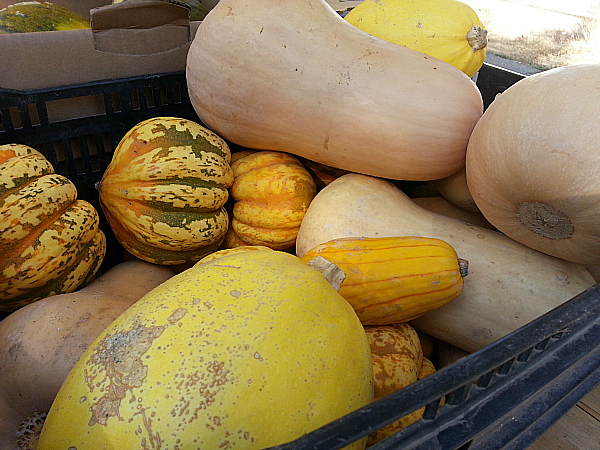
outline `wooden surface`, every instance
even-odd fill
[[[533,444],[527,449],[531,450],[600,450],[600,386],[598,386],[585,397],[573,408],[548,430]]]

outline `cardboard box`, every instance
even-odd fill
[[[19,90],[41,89],[132,76],[162,73],[185,70],[187,52],[200,22],[190,22],[188,10],[180,6],[160,1],[142,1],[130,0],[116,4],[106,4],[106,0],[53,0],[53,2],[90,17],[91,29],[81,30],[7,34],[0,34],[0,60],[2,64],[0,71],[0,88]],[[355,6],[361,1],[327,0],[334,9],[341,13]],[[219,0],[200,0],[210,11]],[[0,9],[15,3],[19,0],[0,0]]]
[[[98,0],[55,0],[55,3],[70,7],[80,13],[89,15],[92,28],[82,30],[0,34],[0,59],[2,66],[0,73],[0,88],[19,90],[27,90],[69,85],[122,77],[162,73],[184,70],[189,46],[200,22],[189,22],[189,10],[181,6],[159,1],[129,1],[111,5],[98,4]],[[0,8],[16,1],[0,0]]]

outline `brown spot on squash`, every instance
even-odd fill
[[[147,375],[148,366],[142,363],[142,357],[152,344],[155,339],[160,336],[166,327],[165,326],[147,327],[141,325],[126,332],[113,335],[106,338],[99,344],[95,352],[90,359],[91,370],[86,373],[86,380],[91,393],[97,388],[104,393],[90,408],[92,415],[89,422],[89,426],[96,424],[106,425],[109,417],[119,416],[119,408],[122,400],[129,391],[142,385]],[[101,381],[94,383],[99,376]]]

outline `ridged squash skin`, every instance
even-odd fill
[[[283,250],[294,246],[296,237],[303,217],[317,190],[316,184],[312,176],[299,160],[293,156],[283,152],[258,151],[248,153],[232,162],[231,166],[234,174],[234,181],[229,191],[234,203],[231,222],[226,241],[228,247],[243,245],[261,245],[278,250]]]
[[[481,95],[475,83],[462,72],[449,64],[414,50],[371,36],[348,23],[324,0],[220,0],[200,24],[187,55],[186,77],[191,103],[204,124],[228,141],[247,148],[287,152],[331,167],[379,177],[403,180],[430,180],[448,176],[462,168],[469,134],[484,110]]]
[[[30,147],[18,144],[0,145],[0,311],[13,311],[37,300],[57,294],[71,292],[92,278],[102,263],[106,252],[106,241],[104,233],[98,228],[99,214],[89,202],[78,199],[75,185],[65,177],[55,173],[51,164],[41,153]]]
[[[428,54],[452,65],[472,78],[481,67],[485,59],[487,42],[487,33],[477,14],[468,4],[455,0],[365,0],[350,11],[345,17],[348,22],[367,33],[394,43]]]
[[[407,323],[399,323],[390,325],[365,326],[365,330],[371,349],[374,373],[374,401],[405,387],[428,375],[435,373],[436,369],[432,362],[424,356],[420,338],[416,330]],[[425,408],[423,407],[370,434],[368,438],[367,447],[369,447],[420,419],[423,414]]]
[[[373,400],[373,373],[370,350],[364,329],[350,306],[320,274],[289,253],[266,249],[248,252],[239,248],[217,252],[151,291],[112,323],[84,353],[66,379],[48,415],[37,450],[138,448],[156,446],[172,449],[225,448],[260,449],[290,441]],[[362,449],[366,443],[362,440],[349,448]]]
[[[214,133],[193,121],[170,117],[156,117],[139,123],[126,133],[118,145],[98,187],[101,207],[113,232],[123,247],[133,255],[143,260],[160,265],[176,265],[197,261],[207,254],[217,250],[224,238],[230,221],[224,206],[229,196],[228,189],[233,182],[233,175],[230,165],[231,154],[227,143]]]
[[[310,265],[316,258],[321,257],[339,267],[346,275],[339,292],[354,308],[363,325],[385,325],[412,320],[455,299],[463,291],[463,277],[466,273],[467,262],[459,259],[454,248],[444,241],[432,238],[405,236],[396,237],[355,237],[337,238],[316,246],[302,256],[301,260]]]

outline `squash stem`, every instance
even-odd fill
[[[337,292],[339,292],[342,284],[346,277],[346,274],[335,264],[327,260],[319,255],[314,259],[308,262],[307,265],[323,274],[327,280]]]
[[[459,268],[460,274],[463,278],[467,276],[468,274],[468,268],[469,264],[467,260],[459,258],[458,257]]]
[[[468,42],[472,49],[472,52],[476,52],[478,50],[485,49],[487,46],[487,37],[488,31],[480,26],[474,26],[467,32],[466,37]]]

